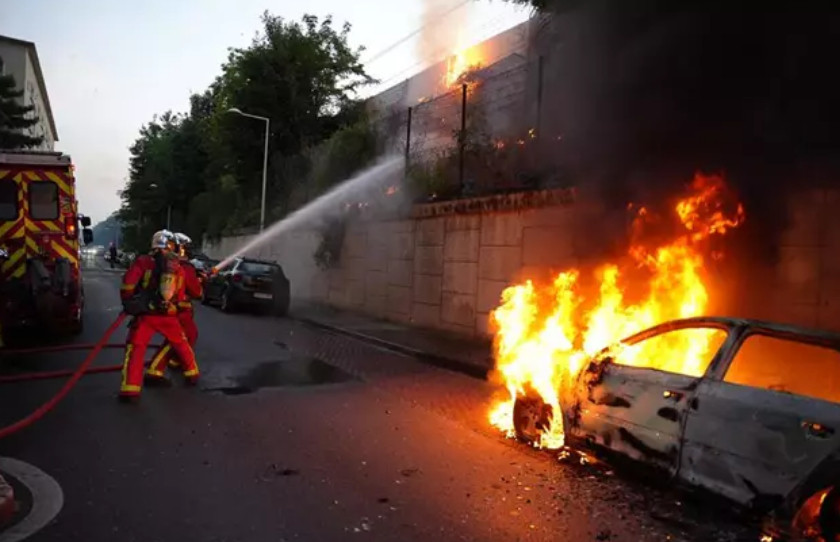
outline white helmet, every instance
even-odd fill
[[[6,249],[2,248],[0,248],[0,259],[7,259],[9,258],[9,254]]]
[[[160,249],[164,250],[170,248],[169,244],[175,241],[174,235],[169,231],[164,229],[154,233],[152,238],[151,247],[153,249]]]

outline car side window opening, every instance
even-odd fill
[[[823,400],[840,403],[840,351],[832,348],[764,334],[752,334],[745,339],[732,361],[724,378],[725,382],[757,388],[800,395]]]
[[[613,354],[613,362],[619,365],[650,369],[696,377],[702,377],[728,335],[727,331],[721,329],[708,327],[691,327],[667,331],[632,344],[620,346]]]
[[[29,185],[29,211],[30,217],[34,220],[54,220],[59,218],[58,186],[54,183],[50,181],[34,182]]]
[[[256,274],[268,275],[274,272],[277,267],[271,264],[252,262],[246,262],[244,261],[240,263],[239,269],[244,272]]]
[[[4,179],[0,181],[0,220],[8,221],[17,219],[19,214],[18,205],[18,188],[16,183],[10,179]]]

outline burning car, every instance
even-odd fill
[[[635,214],[626,253],[586,270],[574,268],[554,274],[551,281],[529,279],[504,289],[500,304],[491,314],[496,365],[493,378],[505,387],[506,394],[489,407],[488,418],[492,425],[539,448],[591,448],[654,467],[679,483],[705,490],[768,516],[767,536],[789,535],[833,541],[840,536],[840,353],[840,335],[754,320],[705,316],[713,311],[712,264],[724,259],[722,237],[745,220],[746,212],[719,176],[697,175],[680,198],[670,200],[664,209],[628,205]]]
[[[817,536],[833,541],[840,533],[840,425],[840,335],[768,322],[732,318],[702,317],[670,321],[633,335],[590,359],[565,390],[559,390],[561,412],[556,412],[533,394],[516,399],[513,420],[516,437],[538,445],[557,415],[562,418],[566,444],[582,449],[607,450],[658,468],[679,483],[707,490],[772,518],[767,528],[771,535]],[[682,351],[680,359],[661,359]]]

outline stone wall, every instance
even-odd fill
[[[360,222],[349,225],[339,268],[323,271],[317,268],[312,257],[320,240],[316,231],[300,231],[288,233],[250,254],[280,261],[291,281],[293,301],[314,301],[365,313],[393,321],[446,330],[469,336],[488,334],[488,315],[498,305],[503,289],[523,275],[535,276],[579,265],[586,256],[603,212],[597,207],[561,201],[542,207],[539,201],[514,195],[488,206],[486,199],[424,206],[411,219],[380,222]],[[726,275],[717,279],[726,284],[726,292],[714,292],[717,297],[743,298],[745,303],[731,303],[733,314],[840,330],[840,214],[834,210],[840,205],[840,192],[817,190],[791,199],[789,227],[778,241],[777,261],[744,268],[738,277]],[[204,248],[208,254],[220,257],[242,246],[249,237],[234,237]]]

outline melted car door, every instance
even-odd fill
[[[686,428],[681,475],[689,483],[704,487],[738,502],[764,508],[776,505],[828,455],[840,446],[840,352],[833,347],[807,342],[793,335],[761,330],[745,332],[745,338],[727,366],[721,368],[724,377],[704,380],[691,404]]]
[[[688,404],[707,367],[728,334],[723,329],[703,327],[684,327],[666,331],[643,339],[616,351],[611,358],[600,364],[594,363],[583,376],[575,393],[577,397],[576,419],[572,424],[573,435],[589,440],[630,457],[664,469],[673,474],[679,469],[680,447]]]

